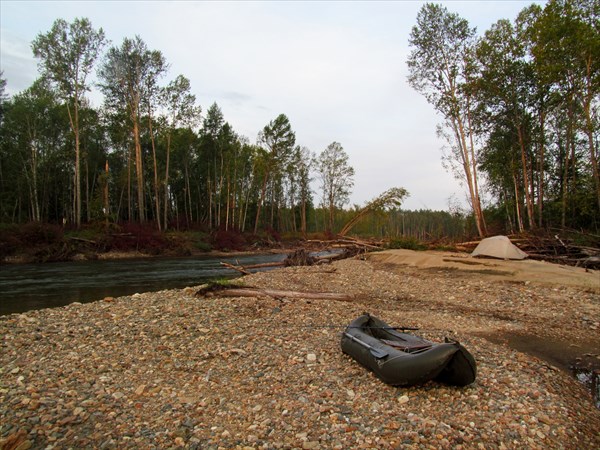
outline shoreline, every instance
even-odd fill
[[[201,251],[194,251],[184,255],[167,253],[157,254],[153,254],[136,251],[130,251],[122,252],[118,251],[78,253],[67,259],[54,261],[36,261],[31,256],[22,254],[9,256],[0,260],[0,266],[4,264],[9,265],[44,264],[56,262],[75,262],[80,261],[111,260],[144,259],[171,258],[182,258],[205,257],[209,258],[228,257],[288,253],[294,251],[293,247],[287,248],[270,248],[240,251],[228,251],[212,250],[207,252]]]
[[[482,333],[530,334],[545,340],[600,347],[596,324],[600,319],[598,294],[570,286],[548,286],[481,280],[476,273],[435,270],[349,259],[324,266],[292,267],[243,277],[244,284],[265,288],[347,293],[355,299],[349,302],[261,297],[241,298],[196,298],[196,287],[142,294],[0,317],[0,331],[4,337],[0,357],[0,411],[6,423],[0,428],[0,439],[36,447],[171,448],[384,448],[475,448],[479,446],[513,448],[561,448],[568,442],[583,449],[599,447],[600,412],[580,383],[550,363],[483,337]],[[465,388],[453,388],[434,383],[406,388],[388,387],[340,351],[338,329],[311,327],[305,325],[346,324],[366,310],[392,324],[419,327],[418,333],[432,340],[458,339],[477,359],[478,373],[475,383]]]

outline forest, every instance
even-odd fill
[[[265,125],[254,142],[236,132],[216,103],[201,108],[192,92],[190,80],[183,75],[172,75],[162,51],[148,48],[141,36],[126,39],[110,47],[102,30],[83,17],[70,23],[58,18],[49,31],[42,31],[30,45],[39,67],[39,78],[28,88],[12,96],[6,95],[6,81],[0,74],[0,221],[5,227],[33,222],[54,224],[75,229],[91,225],[114,226],[136,223],[162,232],[170,230],[236,231],[240,233],[302,236],[317,232],[337,233],[362,210],[360,205],[348,205],[353,186],[354,169],[342,145],[334,141],[319,153],[302,146],[284,112]],[[466,20],[439,4],[423,4],[409,38],[408,81],[443,119],[438,128],[445,167],[462,180],[470,202],[468,211],[404,211],[400,203],[410,193],[390,186],[394,198],[386,202],[372,201],[376,208],[352,229],[358,235],[380,237],[414,236],[420,239],[453,238],[554,228],[570,228],[598,234],[600,226],[600,174],[598,164],[600,88],[600,3],[596,0],[554,0],[525,7],[514,21],[501,19],[480,35]],[[87,96],[92,89],[100,92],[104,100],[99,107],[92,106]],[[90,82],[94,73],[99,82]]]

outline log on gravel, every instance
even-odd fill
[[[353,296],[346,294],[323,292],[310,292],[287,290],[271,289],[259,288],[247,286],[233,287],[210,285],[196,292],[195,296],[203,298],[208,297],[262,297],[266,296],[278,299],[286,298],[293,299],[328,300],[350,302],[354,300]]]

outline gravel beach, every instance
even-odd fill
[[[567,371],[569,361],[600,366],[600,292],[594,288],[485,277],[475,272],[394,264],[381,256],[368,260],[350,259],[329,265],[287,268],[250,275],[237,280],[245,285],[266,288],[351,294],[353,301],[313,300],[263,297],[197,298],[198,287],[141,294],[0,317],[0,449],[54,448],[147,449],[181,448],[386,449],[600,448],[600,414],[589,391]],[[464,389],[432,383],[410,388],[388,387],[339,350],[341,327],[366,311],[394,325],[420,327],[419,334],[436,341],[448,337],[461,341],[479,363],[477,381]]]

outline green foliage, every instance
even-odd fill
[[[329,229],[334,231],[334,215],[336,208],[340,208],[348,203],[351,190],[354,185],[354,169],[349,163],[349,157],[339,142],[333,142],[324,150],[318,156],[315,163],[317,171],[321,180],[321,187],[323,195],[323,205],[329,209]]]
[[[4,93],[5,80],[0,77],[0,221],[21,224],[34,221],[60,224],[97,223],[114,227],[149,220],[148,230],[161,224],[163,230],[204,230],[212,236],[172,235],[163,242],[145,229],[129,231],[131,237],[102,242],[108,247],[127,248],[179,247],[190,251],[240,247],[252,242],[246,232],[254,226],[255,240],[264,243],[286,236],[299,237],[329,231],[330,237],[350,223],[353,233],[364,236],[413,238],[422,241],[470,236],[479,222],[470,215],[431,211],[404,211],[399,208],[407,193],[401,187],[388,190],[365,208],[346,206],[353,184],[354,170],[340,143],[334,142],[318,157],[300,144],[286,114],[280,114],[262,129],[257,146],[233,129],[216,103],[209,107],[198,131],[200,111],[189,80],[181,74],[168,83],[160,84],[169,67],[160,50],[149,50],[140,36],[107,50],[98,74],[106,101],[102,108],[91,108],[82,95],[92,87],[87,80],[105,42],[102,30],[94,30],[88,19],[75,19],[71,24],[61,19],[31,43],[43,78],[10,99]],[[443,134],[449,138],[454,166],[484,175],[486,192],[493,200],[486,212],[490,232],[508,232],[535,226],[568,226],[598,231],[600,212],[600,179],[598,175],[600,64],[596,56],[600,48],[598,3],[582,0],[551,0],[544,5],[525,7],[515,21],[499,20],[478,39],[468,22],[442,5],[424,3],[410,36],[409,81],[444,118]],[[71,237],[93,240],[94,232],[84,226]],[[321,174],[321,193],[311,193],[311,180]],[[323,205],[317,207],[312,195],[323,195]],[[364,208],[375,214],[359,215]],[[74,124],[74,107],[80,120]],[[72,155],[81,147],[79,160]]]
[[[451,143],[450,166],[459,169],[470,190],[471,202],[477,217],[477,173],[484,173],[488,190],[502,214],[488,217],[493,220],[492,228],[505,232],[520,231],[546,226],[581,227],[597,231],[600,212],[600,171],[598,161],[599,123],[597,101],[600,91],[600,8],[597,1],[577,0],[550,0],[543,8],[537,5],[527,6],[514,21],[503,19],[492,25],[479,40],[475,41],[475,30],[470,28],[467,21],[440,5],[428,3],[421,8],[409,39],[411,50],[408,60],[410,84],[427,99],[445,119],[439,133]]]
[[[426,250],[427,246],[415,238],[413,237],[395,237],[397,238],[392,238],[386,246],[389,249],[408,249],[418,251]]]

